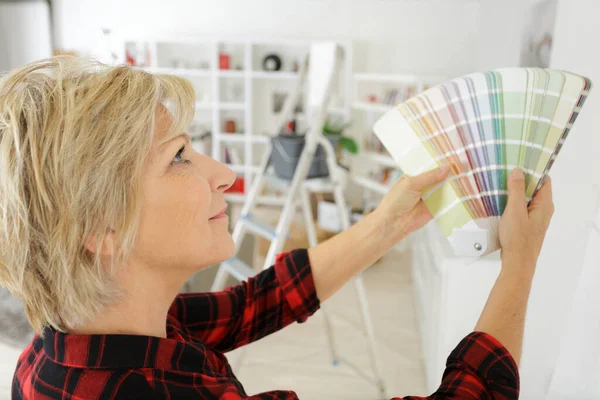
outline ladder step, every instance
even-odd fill
[[[274,240],[277,236],[275,228],[268,224],[258,220],[250,214],[241,217],[240,220],[248,229],[257,234],[269,240]]]
[[[304,182],[304,187],[310,192],[334,192],[336,185],[328,178],[317,178],[313,179],[309,179]]]
[[[243,281],[255,275],[256,273],[251,267],[241,260],[235,257],[230,259],[223,262],[222,265],[230,274],[240,281]]]
[[[329,178],[325,177],[326,178],[311,178],[304,180],[303,185],[309,192],[332,192],[335,190],[335,186],[333,182]],[[291,181],[281,178],[280,178],[274,174],[265,174],[264,178],[267,183],[277,187],[282,190],[288,190],[290,185]]]

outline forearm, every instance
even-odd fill
[[[347,230],[309,250],[309,254],[317,295],[321,302],[329,298],[344,285],[347,281],[361,272],[376,261],[394,246],[402,237],[401,230],[391,224],[375,212],[373,212]]]
[[[515,258],[502,259],[503,264],[511,263],[511,267],[507,269],[505,264],[493,287],[477,324],[475,330],[490,334],[505,346],[518,364],[520,360],[526,310],[535,266],[535,262],[519,260]]]

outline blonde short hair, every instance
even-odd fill
[[[194,89],[188,81],[176,77],[152,74],[123,65],[112,67],[87,59],[61,56],[35,62],[14,71],[0,79],[0,284],[23,300],[28,318],[35,330],[41,334],[47,325],[64,332],[90,319],[120,294],[113,265],[126,259],[135,241],[141,208],[140,199],[143,167],[152,147],[156,112],[159,105],[166,105],[173,114],[175,122],[162,142],[179,133],[194,119]],[[114,233],[120,248],[109,268],[101,265],[99,255],[90,253],[85,246],[86,238],[93,238],[100,243],[108,230]]]

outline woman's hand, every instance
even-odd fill
[[[521,268],[525,266],[533,272],[543,244],[544,239],[554,211],[551,182],[549,177],[528,206],[526,204],[524,173],[518,168],[510,174],[508,182],[508,202],[500,223],[499,233],[502,250],[502,260],[511,262],[503,262],[503,270],[510,268]]]
[[[379,217],[384,222],[384,226],[387,234],[392,235],[397,242],[402,239],[414,231],[420,228],[431,220],[432,216],[427,208],[421,198],[425,190],[433,185],[442,182],[447,176],[450,169],[446,165],[416,176],[410,177],[404,175],[399,179],[385,196],[380,204],[373,213]]]
[[[552,198],[551,183],[549,177],[529,205],[526,205],[525,184],[522,170],[514,170],[508,179],[508,202],[500,223],[499,233],[502,250],[502,268],[474,330],[490,334],[504,345],[516,362],[520,362],[526,310],[536,264],[554,209]]]

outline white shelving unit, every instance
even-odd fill
[[[153,73],[176,75],[189,79],[193,83],[197,93],[196,118],[198,124],[204,123],[206,130],[211,132],[211,156],[224,163],[224,148],[237,153],[236,160],[229,165],[244,181],[245,191],[251,186],[262,154],[262,146],[270,140],[270,136],[278,133],[273,131],[274,115],[265,117],[265,108],[273,105],[272,92],[289,93],[299,76],[292,68],[294,62],[301,63],[309,50],[312,41],[286,40],[268,40],[189,38],[134,38],[124,42],[121,62],[126,62],[128,53],[135,58],[137,66]],[[352,96],[352,42],[337,42],[344,50],[344,58],[338,86],[339,90],[330,109],[330,114],[346,121],[350,119]],[[268,54],[278,54],[283,64],[280,71],[264,71],[262,67],[263,58]],[[236,133],[224,133],[224,126],[227,119],[236,120]],[[221,69],[220,54],[229,54],[229,69]],[[270,198],[266,196],[259,203],[266,204],[282,203],[282,198]],[[228,193],[229,201],[243,201],[243,193]],[[296,115],[297,125],[306,126],[306,117],[302,112]],[[267,99],[263,96],[267,91]]]
[[[381,146],[374,148],[366,143],[379,142],[374,139],[372,128],[378,118],[398,104],[439,82],[443,81],[443,78],[435,77],[421,77],[413,75],[397,75],[362,73],[353,75],[353,93],[352,110],[360,117],[355,120],[363,122],[358,127],[359,153],[356,162],[360,163],[360,168],[355,168],[352,178],[353,182],[364,189],[363,204],[367,208],[378,203],[380,195],[387,193],[393,176],[400,172],[394,160]],[[388,183],[374,177],[381,174],[384,169],[392,170],[388,173]]]

